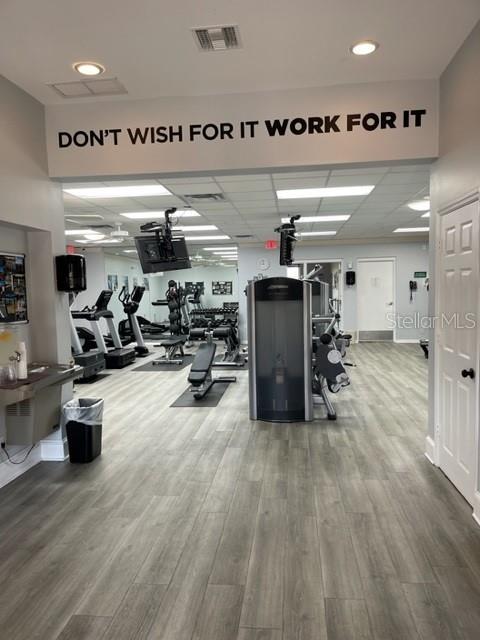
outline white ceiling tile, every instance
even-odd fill
[[[387,167],[356,167],[358,168],[346,169],[333,169],[330,174],[334,177],[341,176],[363,176],[371,174],[384,174],[390,169]]]
[[[430,162],[424,162],[426,163],[408,164],[410,163],[398,165],[396,166],[394,165],[390,167],[390,172],[394,173],[395,172],[411,172],[424,171],[430,168],[431,164]]]
[[[230,192],[234,193],[243,192],[260,192],[265,191],[273,193],[272,186],[270,179],[255,181],[250,180],[242,181],[218,181],[218,183],[222,188],[224,192]]]
[[[417,184],[420,188],[429,186],[430,177],[430,173],[427,169],[427,171],[393,173],[389,173],[384,176],[381,182],[381,186],[400,184],[409,184],[413,185]]]
[[[173,193],[178,196],[193,195],[209,194],[214,193],[221,193],[222,189],[215,183],[213,182],[211,183],[200,183],[180,185],[175,186],[172,190]]]
[[[244,174],[233,174],[231,175],[227,174],[223,175],[215,176],[215,180],[218,182],[225,181],[229,182],[244,181],[251,181],[253,180],[258,181],[263,180],[270,181],[270,174],[266,173],[262,173],[258,174],[254,173],[246,173]]]
[[[227,193],[226,195],[229,200],[234,203],[239,202],[239,203],[247,201],[270,202],[273,204],[275,203],[275,199],[272,191],[263,191],[261,192],[250,192],[240,193],[242,192],[234,193]]]
[[[354,186],[375,185],[379,183],[382,178],[384,174],[380,173],[375,174],[356,175],[346,176],[331,176],[328,180],[327,187],[343,187]]]
[[[278,180],[301,179],[305,179],[307,180],[319,178],[323,178],[329,175],[330,171],[328,170],[314,170],[310,171],[307,170],[303,171],[289,171],[274,173],[272,175],[274,181]]]
[[[275,188],[279,190],[286,189],[295,189],[314,188],[318,188],[326,186],[327,176],[321,176],[323,177],[301,178],[291,178],[287,177],[280,179],[274,179],[274,184]]]
[[[215,182],[213,177],[189,177],[185,178],[167,178],[163,179],[158,177],[158,181],[164,186],[168,188],[168,184],[176,186],[180,185],[182,186],[189,185],[210,184],[214,184]]]

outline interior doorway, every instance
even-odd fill
[[[358,341],[394,341],[395,262],[395,258],[367,258],[357,260],[357,307]]]

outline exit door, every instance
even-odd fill
[[[357,306],[359,341],[366,340],[393,341],[394,293],[394,260],[386,258],[375,260],[366,259],[357,261]]]

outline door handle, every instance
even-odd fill
[[[471,369],[463,369],[461,372],[462,377],[465,378],[469,377],[473,380],[475,377],[475,372],[473,368],[469,368]]]

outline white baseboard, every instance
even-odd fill
[[[475,491],[474,495],[473,506],[473,511],[472,515],[474,520],[476,524],[480,526],[480,492],[476,491]]]
[[[400,338],[396,338],[398,339],[394,339],[394,343],[405,344],[417,344],[419,343],[419,339],[414,339]]]
[[[20,464],[13,464],[8,461],[2,462],[0,465],[0,488],[11,482],[31,468],[36,465],[42,460],[41,453],[41,446],[36,445],[25,461]],[[14,459],[22,459],[28,449],[27,447],[26,451],[21,451],[14,455]]]
[[[46,439],[41,441],[41,459],[44,461],[65,461],[68,457],[68,447],[66,438],[63,438],[63,440],[58,440]]]
[[[428,435],[425,440],[425,456],[432,464],[436,466],[435,457],[436,459],[435,450],[435,442],[433,438],[429,435]]]

